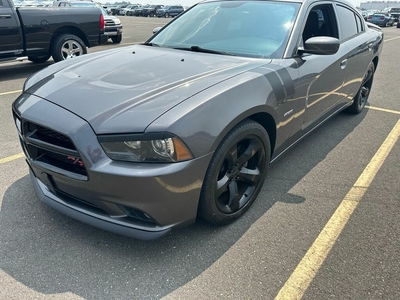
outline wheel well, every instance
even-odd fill
[[[268,133],[271,145],[271,158],[272,156],[275,148],[276,138],[276,124],[273,118],[270,114],[266,113],[258,113],[248,117],[248,119],[250,119],[257,122],[263,126],[267,132]]]
[[[71,34],[75,35],[81,39],[85,44],[88,48],[89,46],[89,42],[85,34],[79,29],[75,27],[71,26],[67,26],[59,28],[54,32],[51,42],[53,44],[56,38],[59,36],[63,34]]]

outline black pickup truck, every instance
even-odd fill
[[[87,53],[87,47],[92,47],[105,43],[108,37],[104,34],[105,26],[104,17],[99,8],[88,8],[84,9],[74,8],[15,8],[12,0],[0,0],[0,61],[29,59],[30,61],[40,63],[48,60],[52,56],[55,61],[59,61],[77,56],[82,55]]]

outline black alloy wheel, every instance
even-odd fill
[[[232,222],[241,216],[250,207],[257,197],[260,191],[267,173],[270,157],[270,143],[268,135],[265,129],[258,123],[251,120],[245,120],[233,128],[223,140],[215,152],[207,171],[203,185],[201,195],[199,206],[199,215],[207,221],[216,224],[227,224]]]
[[[375,69],[375,66],[373,62],[370,62],[370,63],[367,70],[365,74],[360,88],[353,100],[353,101],[352,105],[348,107],[347,111],[351,113],[356,114],[360,113],[367,103],[370,93],[373,81]]]

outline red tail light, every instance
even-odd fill
[[[385,20],[385,17],[380,17],[380,20]]]
[[[104,30],[105,28],[105,22],[103,14],[101,14],[100,17],[100,30]]]

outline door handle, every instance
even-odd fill
[[[346,67],[347,63],[347,59],[343,60],[340,64],[341,69],[347,68]]]
[[[11,18],[11,15],[0,15],[0,19],[7,19]]]

